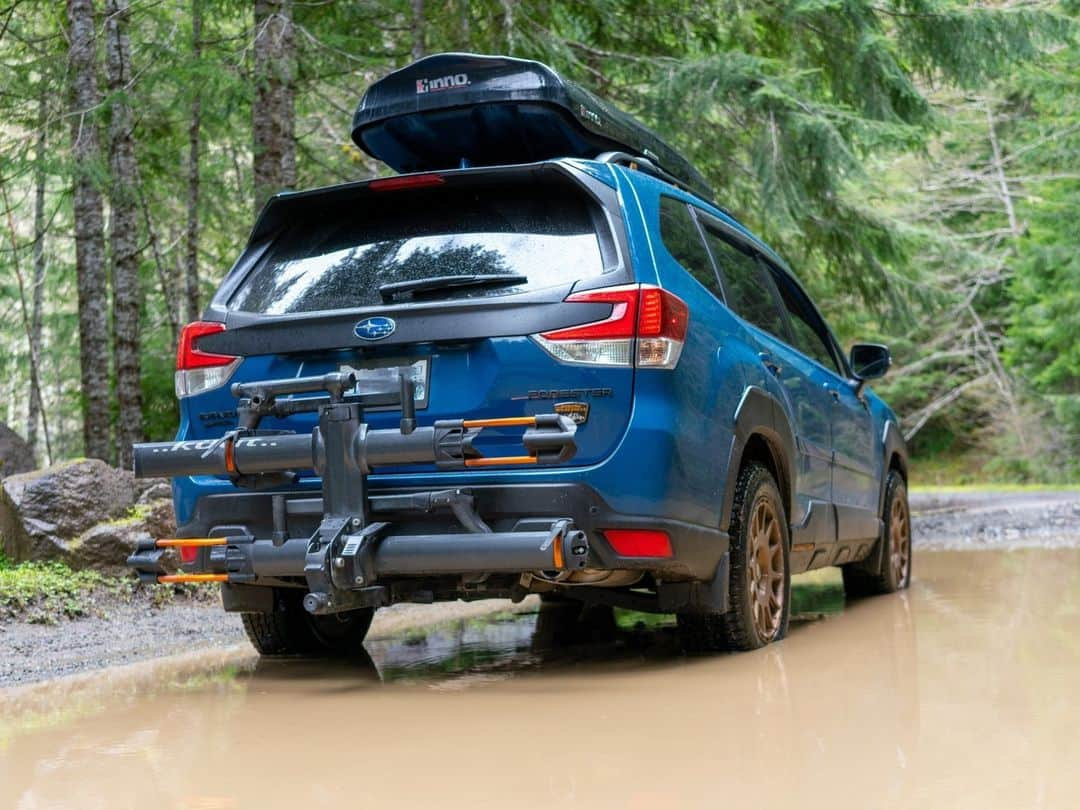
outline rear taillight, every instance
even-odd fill
[[[218,354],[202,351],[198,347],[198,342],[201,337],[225,331],[225,325],[217,322],[196,321],[185,326],[182,330],[177,351],[177,370],[175,376],[175,390],[178,398],[188,397],[221,387],[229,380],[243,358],[237,356]]]
[[[637,366],[673,369],[678,362],[685,340],[689,323],[689,313],[687,305],[680,299],[667,291],[658,288],[642,287],[637,334]]]
[[[612,312],[605,320],[542,333],[533,337],[547,352],[560,361],[579,364],[673,369],[678,362],[688,329],[689,315],[686,304],[670,292],[651,285],[627,285],[577,293],[566,298],[567,303],[612,303]]]

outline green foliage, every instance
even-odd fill
[[[1051,393],[1080,394],[1080,311],[1080,257],[1073,246],[1055,242],[1030,247],[1010,284],[1011,310],[1011,341],[1006,357],[1013,366],[1024,371],[1038,390]],[[1071,206],[1062,206],[1058,215],[1073,218],[1080,216],[1080,195]]]
[[[670,614],[662,614],[648,613],[626,609],[614,609],[615,626],[622,631],[653,631],[667,627],[673,627],[675,623],[674,616]]]
[[[144,356],[142,370],[142,384],[144,428],[148,441],[167,441],[174,437],[179,419],[179,410],[174,388],[174,376],[175,360],[173,354],[155,353]],[[158,335],[155,344],[168,346],[168,338],[163,335]]]
[[[894,348],[897,371],[880,386],[914,433],[916,452],[997,454],[1016,476],[1074,475],[1080,407],[1077,401],[1077,215],[1080,211],[1075,162],[1080,121],[1075,3],[972,4],[955,0],[664,0],[449,0],[424,4],[426,19],[413,21],[413,3],[295,2],[297,171],[303,188],[359,179],[387,171],[351,145],[348,122],[369,81],[408,61],[412,51],[472,50],[542,59],[646,120],[696,163],[714,187],[716,198],[772,243],[813,291],[843,342],[879,338]],[[252,225],[252,4],[235,0],[202,0],[202,55],[193,53],[191,0],[133,5],[131,16],[132,84],[123,91],[135,108],[139,176],[143,418],[148,439],[171,437],[179,417],[171,388],[175,325],[180,319],[190,112],[193,99],[201,102],[199,261],[204,302],[233,262]],[[81,454],[77,317],[70,187],[76,172],[88,171],[102,187],[108,186],[108,165],[72,166],[67,102],[66,15],[62,4],[28,0],[9,9],[0,28],[0,180],[13,216],[0,220],[0,355],[8,423],[23,431],[28,403],[28,349],[13,266],[31,279],[36,178],[44,181],[46,274],[40,363],[55,458]],[[988,111],[1014,208],[1017,232],[995,191]],[[1038,436],[1065,435],[1048,470]],[[114,99],[107,97],[84,121],[107,125]],[[959,385],[963,394],[933,410]]]
[[[95,595],[117,593],[129,585],[125,580],[108,579],[99,573],[91,571],[74,571],[60,562],[33,562],[14,565],[0,555],[0,619],[21,616],[32,622],[54,624],[61,618],[76,618],[90,612]]]
[[[804,617],[816,615],[831,614],[837,614],[843,611],[845,604],[845,595],[842,582],[830,582],[812,581],[804,582],[796,581],[792,583],[791,594],[791,615]]]

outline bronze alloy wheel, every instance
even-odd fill
[[[877,594],[892,593],[907,588],[910,582],[913,558],[912,529],[905,482],[900,470],[890,469],[887,474],[882,501],[882,533],[879,544],[864,558],[841,566],[846,596],[855,598]]]
[[[890,564],[894,581],[898,587],[902,587],[906,584],[909,573],[911,554],[911,542],[910,521],[907,502],[902,489],[898,488],[894,493],[890,507],[890,518],[889,522],[890,538]]]
[[[750,553],[748,557],[746,569],[748,590],[751,600],[752,622],[759,638],[765,644],[777,636],[783,614],[785,591],[785,581],[783,539],[780,522],[771,498],[762,493],[755,502],[752,510],[748,536]]]
[[[728,576],[728,608],[713,612],[696,609],[678,612],[677,619],[683,646],[688,652],[743,651],[755,650],[785,637],[788,628],[790,605],[789,537],[783,498],[769,469],[759,462],[750,461],[740,469],[735,489],[729,526],[730,542],[728,556],[721,568]]]

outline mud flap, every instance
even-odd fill
[[[706,581],[671,583],[663,583],[658,588],[658,605],[661,612],[713,614],[727,612],[729,605],[730,554],[726,551],[717,564],[712,580]]]
[[[274,608],[274,591],[273,587],[228,583],[222,583],[221,588],[222,605],[226,612],[272,613]]]

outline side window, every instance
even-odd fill
[[[690,213],[687,204],[673,198],[661,195],[660,200],[660,230],[662,241],[669,252],[679,263],[685,269],[717,297],[723,300],[722,290],[697,226]]]
[[[782,339],[787,337],[783,317],[772,289],[772,281],[768,273],[753,256],[743,251],[711,229],[706,229],[706,240],[725,281],[729,306],[746,321]]]
[[[824,336],[824,326],[803,294],[794,283],[789,280],[784,273],[773,270],[778,291],[789,314],[793,344],[799,351],[837,374],[842,374]]]

